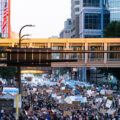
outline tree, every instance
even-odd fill
[[[2,79],[6,79],[9,85],[11,82],[10,80],[13,79],[17,70],[16,71],[16,67],[8,66],[10,67],[0,67],[0,76]]]
[[[2,33],[0,33],[0,38],[2,38]]]
[[[99,68],[101,74],[102,72],[106,78],[107,80],[108,78],[108,73],[114,76],[115,78],[116,76],[117,82],[117,87],[119,91],[120,85],[120,68]]]
[[[117,87],[119,91],[120,87],[120,68],[109,68],[109,72],[114,76],[115,76],[118,81],[117,82]]]
[[[120,37],[120,21],[114,21],[109,24],[107,26],[104,30],[103,32],[104,36],[104,37],[109,38],[116,38]],[[108,73],[109,73],[114,76],[115,76],[118,81],[117,87],[119,90],[120,84],[120,68],[99,68],[100,72],[105,73],[103,74],[107,77],[106,78],[108,77]]]
[[[109,23],[105,29],[104,29],[103,33],[105,38],[116,38],[120,37],[120,21],[112,21],[114,22]]]

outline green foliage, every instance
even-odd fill
[[[0,38],[2,38],[2,33],[0,33]]]
[[[112,100],[113,100],[114,97],[112,96],[107,96],[107,99]]]
[[[100,73],[103,73],[106,78],[108,77],[108,73],[109,73],[115,77],[117,78],[115,79],[119,80],[117,82],[117,86],[119,90],[120,86],[120,68],[99,68]],[[107,84],[107,83],[106,82],[106,84]]]
[[[105,76],[107,80],[108,74],[108,70],[110,69],[106,68],[98,68],[97,72],[98,70],[98,73],[104,74],[104,78]]]
[[[104,37],[109,38],[119,38],[120,36],[120,21],[114,21],[109,24],[108,25],[104,30],[103,32],[104,36]],[[118,90],[120,86],[120,68],[108,68],[110,69],[106,68],[99,68],[100,72],[100,73],[104,73],[104,75],[107,79],[108,75],[108,73],[109,73],[114,76],[115,76],[118,81],[117,86]]]
[[[89,91],[91,88],[91,86],[86,87],[88,88]]]
[[[109,38],[116,38],[120,37],[120,21],[114,21],[109,24],[108,25],[104,30],[103,32],[104,36],[104,37]]]
[[[63,75],[67,73],[68,70],[69,72],[69,68],[60,68],[60,74]]]
[[[0,77],[4,79],[8,80],[8,83],[10,79],[13,79],[17,70],[16,71],[16,67],[10,67],[12,66],[8,67],[0,67]]]

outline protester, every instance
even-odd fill
[[[20,115],[19,120],[115,120],[113,119],[118,120],[120,119],[120,103],[119,105],[120,96],[116,94],[113,94],[113,91],[104,87],[100,88],[95,86],[96,85],[89,85],[89,87],[86,83],[82,83],[78,82],[79,83],[72,86],[70,85],[72,84],[56,83],[56,85],[39,85],[35,86],[25,85],[23,86],[22,107],[22,112]],[[15,120],[15,118],[13,114],[9,114],[3,113],[0,115],[0,119],[3,120]]]

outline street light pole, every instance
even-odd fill
[[[34,25],[30,24],[26,25],[25,25],[20,29],[19,34],[19,48],[21,48],[21,43],[22,39],[24,36],[28,36],[29,35],[25,35],[21,36],[21,34],[22,30],[26,27],[34,27]]]
[[[28,36],[29,36],[29,34],[25,34],[21,36],[21,34],[22,30],[26,27],[34,27],[34,25],[30,24],[26,25],[25,25],[20,29],[19,34],[19,50],[21,47],[21,42],[23,39],[23,37]],[[18,72],[18,81],[19,87],[18,85],[19,89],[19,94],[23,93],[22,92],[21,87],[21,74],[20,65],[17,66]]]
[[[23,34],[25,35],[21,36],[21,41],[25,39],[22,39],[26,36],[30,36],[30,34]]]
[[[17,105],[16,110],[17,108],[16,112],[17,110],[17,117],[19,117],[19,112],[20,112],[18,108],[18,106],[19,98],[21,98],[22,94],[22,90],[21,81],[21,71],[19,63],[17,67],[18,77],[18,84],[19,92],[17,101]],[[21,47],[21,42],[25,36],[29,36],[29,34],[25,34],[21,36],[21,34],[22,30],[26,27],[34,27],[34,25],[28,24],[29,25],[25,25],[20,29],[19,34],[19,50]],[[21,97],[19,97],[19,96],[20,96]]]

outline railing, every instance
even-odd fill
[[[80,51],[74,51],[70,50],[72,51],[63,50],[57,51],[59,50],[43,49],[19,49],[16,48],[12,49],[4,49],[6,50],[0,49],[0,63],[9,63],[11,62],[12,64],[17,63],[43,63],[47,62],[45,63],[58,62],[85,62],[86,59],[86,63],[93,62],[103,62],[104,64],[104,57],[99,58],[95,57],[96,58],[90,58],[92,57],[88,56],[88,53],[104,53],[102,54],[107,53],[105,54],[114,53],[120,53],[120,51],[84,51],[86,50]],[[115,62],[115,61],[119,62],[120,60],[120,58],[109,58],[107,55],[106,62]]]
[[[108,58],[107,61],[110,62],[120,62],[120,58]]]
[[[104,62],[104,58],[88,58],[88,62]]]

